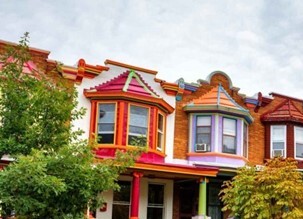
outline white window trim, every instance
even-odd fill
[[[249,127],[247,122],[246,124],[246,122],[242,120],[242,136],[243,136],[241,144],[242,144],[242,148],[241,146],[242,152],[242,156],[248,159],[249,147]],[[247,146],[246,150],[246,154],[244,154],[244,138],[245,140],[244,132],[245,126],[247,127],[247,131],[246,135],[247,143],[246,148]]]
[[[210,125],[208,126],[198,126],[201,127],[209,127],[210,129],[209,135],[210,141],[210,143],[209,144],[205,144],[206,146],[204,153],[205,152],[209,152],[213,151],[212,146],[212,140],[213,142],[212,135],[212,117],[211,113],[210,115],[205,115],[201,114],[203,115],[196,115],[195,118],[196,122],[195,120],[195,139],[193,139],[195,143],[194,150],[195,153],[202,152],[197,150],[197,145],[199,144],[203,144],[201,143],[197,143],[197,136],[198,132],[197,134],[198,124],[198,118],[201,117],[208,117],[210,120]]]
[[[284,131],[284,139],[283,137],[284,145],[284,154],[283,158],[286,158],[287,157],[287,153],[286,138],[287,133],[286,130],[286,125],[271,125],[270,128],[270,158],[273,158],[273,140],[272,142],[273,136],[273,128],[276,127],[282,127]]]
[[[224,136],[230,136],[235,138],[235,151],[234,155],[238,155],[238,146],[239,148],[238,141],[238,134],[239,136],[238,129],[238,118],[237,118],[222,116],[222,134],[221,132],[222,138],[222,149],[221,153],[226,154],[232,154],[234,153],[230,153],[224,152],[223,147],[223,142]],[[235,135],[225,134],[224,131],[224,119],[233,120],[235,121]]]
[[[299,157],[297,157],[296,150],[296,142],[297,144],[296,138],[297,140],[296,134],[296,130],[299,129],[303,130],[303,127],[299,127],[295,126],[294,129],[295,129],[294,132],[294,151],[295,159],[299,160],[303,160],[303,158]],[[303,142],[299,142],[297,143],[302,143],[303,145]]]

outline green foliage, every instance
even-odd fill
[[[18,48],[9,48],[8,52],[0,57],[4,65],[0,72],[0,158],[6,153],[14,157],[16,161],[0,172],[0,215],[5,216],[9,215],[11,211],[15,211],[19,219],[58,218],[70,218],[74,219],[83,218],[86,208],[95,209],[102,204],[102,192],[111,189],[119,189],[116,181],[120,173],[133,164],[135,159],[142,151],[134,150],[127,152],[117,152],[116,159],[110,159],[96,160],[94,154],[94,145],[90,145],[85,141],[80,141],[78,137],[81,131],[71,132],[71,125],[74,120],[81,117],[84,113],[83,109],[77,110],[77,94],[73,86],[66,83],[57,72],[41,72],[36,70],[31,73],[23,73],[23,66],[31,59],[28,49],[28,38],[27,33],[21,40]]]
[[[140,136],[132,136],[130,141],[130,145],[135,146],[146,147],[147,145],[147,137],[142,135]]]
[[[225,181],[221,193],[221,199],[225,205],[222,211],[230,211],[233,216],[248,219],[276,219],[285,218],[290,219],[303,218],[303,183],[301,173],[297,171],[296,160],[290,159],[274,158],[268,162],[264,168],[260,171],[257,171],[255,167],[248,165],[238,170],[237,174],[232,181]]]
[[[100,206],[103,200],[99,192],[111,189],[118,189],[116,180],[120,173],[126,169],[126,167],[133,164],[133,158],[139,154],[135,151],[128,153],[118,153],[115,160],[110,159],[95,163],[95,159],[89,148],[83,142],[69,146],[62,147],[56,152],[50,152],[35,150],[29,155],[25,156],[19,156],[17,162],[10,164],[7,168],[0,172],[0,196],[2,201],[1,205],[3,210],[4,215],[9,214],[11,210],[15,210],[19,218],[82,218],[86,208],[94,209]]]
[[[26,34],[20,42],[19,46],[15,48],[9,48],[6,53],[0,56],[0,61],[4,63],[3,67],[0,71],[0,76],[1,80],[0,87],[1,94],[0,99],[0,158],[5,154],[12,156],[19,154],[29,154],[32,148],[41,149],[52,149],[56,150],[60,147],[67,144],[73,136],[70,130],[70,121],[84,113],[83,108],[79,111],[75,110],[77,105],[76,98],[76,93],[73,87],[66,84],[59,74],[54,75],[52,72],[44,73],[34,69],[32,73],[23,73],[24,64],[28,62],[31,58],[28,49],[28,37]]]

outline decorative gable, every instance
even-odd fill
[[[84,94],[87,98],[100,99],[124,99],[133,101],[138,102],[146,103],[150,105],[156,105],[166,112],[171,113],[174,111],[174,108],[170,105],[153,90],[143,79],[141,75],[132,70],[129,70],[110,80],[104,83],[98,85],[89,89],[84,89]]]
[[[262,115],[261,120],[264,121],[288,121],[299,122],[303,123],[303,115],[300,111],[294,104],[292,100],[288,99],[287,99],[280,104],[274,109]]]
[[[142,78],[139,74],[134,72],[135,71],[131,70],[119,75],[118,77],[114,78],[113,79],[88,90],[85,91],[90,92],[95,92],[93,91],[102,92],[124,92],[136,94],[146,96],[157,98],[159,98],[159,95],[155,93],[152,89]]]

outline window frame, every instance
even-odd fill
[[[95,130],[96,140],[97,144],[104,145],[115,145],[116,143],[116,136],[117,114],[117,102],[111,101],[100,101],[96,103],[96,119],[95,117],[96,125]],[[113,104],[115,109],[114,112],[114,122],[113,139],[113,143],[106,143],[98,142],[99,130],[99,126],[100,106],[102,104]]]
[[[284,150],[283,157],[284,158],[288,157],[287,156],[287,147],[286,143],[287,137],[286,139],[287,131],[287,126],[285,125],[271,125],[270,128],[270,158],[271,158],[275,157],[273,155],[274,150]],[[273,142],[274,144],[273,137],[273,131],[275,127],[283,128],[284,135],[282,143],[283,141],[284,145],[284,149],[273,149]],[[277,142],[282,142],[280,141],[274,141]]]
[[[162,183],[153,183],[149,182],[147,188],[147,198],[146,213],[146,217],[148,217],[148,211],[149,207],[151,209],[155,208],[153,209],[162,209],[162,219],[165,218],[165,202],[166,204],[165,196],[166,198],[165,193],[166,185]],[[163,195],[162,206],[158,205],[160,204],[153,203],[149,203],[149,196],[150,198],[149,191],[150,185],[156,185],[163,186]]]
[[[237,155],[237,150],[238,146],[237,141],[238,135],[237,130],[238,126],[237,122],[238,120],[234,118],[228,117],[224,117],[223,115],[222,120],[222,153],[231,154]],[[234,139],[235,144],[234,145],[234,149],[235,153],[227,152],[224,150],[224,143],[223,145],[224,140],[224,136],[231,137],[235,138]],[[224,133],[224,122],[225,124],[224,120],[231,120],[235,122],[235,135],[227,134]]]
[[[140,147],[149,147],[149,139],[150,121],[150,107],[148,106],[135,103],[129,102],[128,107],[127,125],[127,133],[126,144],[127,146]],[[147,125],[146,130],[146,145],[141,145],[143,146],[137,145],[133,145],[129,144],[130,128],[131,110],[131,106],[139,107],[147,109]]]
[[[156,150],[162,152],[163,152],[165,148],[166,138],[166,115],[164,113],[160,112],[157,113],[156,131],[157,135],[156,136]],[[159,116],[162,116],[163,120],[162,124],[163,126],[163,131],[159,130]],[[162,135],[161,143],[161,147],[159,147],[159,141],[158,143],[159,138],[159,134]]]
[[[131,207],[132,193],[132,181],[126,180],[118,180],[118,184],[122,182],[125,183],[129,183],[130,188],[129,189],[129,202],[123,201],[116,201],[114,200],[115,196],[115,192],[122,192],[120,191],[113,191],[112,198],[113,196],[112,203],[112,210],[111,217],[113,217],[114,209],[114,205],[124,206],[128,206],[129,208],[128,216],[130,216]]]
[[[294,155],[295,159],[299,160],[303,160],[303,155],[302,157],[298,157],[297,154],[297,143],[302,144],[303,146],[303,141],[300,142],[300,140],[298,143],[297,138],[297,130],[300,129],[303,131],[303,127],[295,126],[294,127]]]
[[[243,156],[243,157],[248,158],[248,154],[249,150],[248,151],[249,145],[249,130],[248,125],[244,120],[243,123],[243,154],[242,152]],[[245,132],[246,129],[246,134]]]
[[[195,132],[194,147],[194,151],[200,153],[198,152],[202,152],[197,150],[197,144],[201,144],[202,143],[197,143],[198,139],[198,128],[201,127],[209,127],[209,133],[205,133],[209,135],[209,144],[206,145],[206,150],[204,151],[203,152],[210,152],[212,148],[211,146],[212,144],[212,115],[196,115],[195,118]],[[208,125],[198,126],[198,119],[204,117],[211,119],[210,120],[210,124]],[[203,134],[205,134],[204,132]]]

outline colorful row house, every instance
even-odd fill
[[[114,158],[117,150],[126,150],[144,146],[145,151],[132,167],[119,177],[120,191],[104,191],[105,203],[96,212],[96,219],[181,219],[207,218],[220,219],[227,218],[228,214],[221,211],[222,205],[218,196],[223,181],[231,179],[236,173],[236,169],[250,162],[256,165],[263,165],[267,159],[278,156],[295,158],[299,162],[298,169],[303,170],[303,100],[276,93],[263,96],[260,92],[251,98],[239,92],[239,88],[233,86],[232,80],[226,73],[218,71],[212,73],[204,80],[200,79],[195,83],[187,83],[182,78],[172,83],[157,78],[157,71],[134,66],[106,59],[104,65],[89,65],[81,58],[76,66],[62,66],[59,72],[77,88],[79,107],[85,107],[88,111],[83,118],[75,122],[75,129],[80,128],[84,131],[83,138],[97,140],[96,159]],[[25,71],[33,69],[46,72],[57,68],[57,62],[47,58],[50,52],[33,48],[29,48],[34,60],[26,64]],[[0,169],[11,161],[7,156],[0,159]],[[0,40],[0,51],[5,46],[14,44]]]

